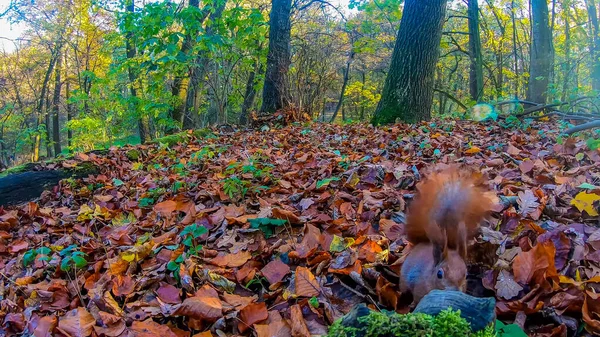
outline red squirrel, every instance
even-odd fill
[[[413,303],[417,304],[421,298],[434,289],[465,291],[467,270],[465,261],[467,254],[467,244],[478,232],[480,223],[490,211],[493,204],[491,193],[485,186],[482,174],[477,172],[456,167],[452,167],[432,173],[417,185],[417,195],[409,206],[405,228],[408,240],[412,246],[401,268],[400,289],[403,293],[411,292],[413,299]]]

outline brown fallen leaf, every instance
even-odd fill
[[[251,303],[246,306],[240,310],[239,315],[240,322],[238,324],[238,329],[242,333],[248,329],[254,324],[266,320],[268,317],[268,313],[265,301],[256,303]]]
[[[299,217],[292,212],[281,208],[275,208],[273,209],[272,210],[272,214],[273,218],[286,220],[291,224],[301,224],[302,222]]]
[[[134,321],[129,329],[129,331],[133,336],[138,337],[178,337],[168,326],[159,324],[155,322],[150,318],[144,321]]]
[[[302,297],[308,297],[319,296],[320,292],[320,286],[318,282],[313,274],[308,268],[300,266],[296,268],[295,275],[295,287],[296,295]]]
[[[270,284],[274,284],[282,281],[285,276],[290,272],[290,267],[279,259],[275,259],[267,264],[261,270],[262,275],[268,280]]]
[[[68,311],[59,321],[58,325],[58,329],[73,337],[86,337],[91,335],[96,321],[92,315],[83,307],[79,307],[79,308]]]
[[[177,309],[174,314],[188,317],[196,319],[202,319],[211,322],[215,321],[223,316],[222,311],[222,306],[221,302],[218,298],[210,297],[195,297],[186,298],[181,305]]]
[[[517,296],[522,289],[524,288],[514,281],[514,279],[510,273],[505,270],[503,270],[499,273],[495,288],[497,292],[497,295],[505,299],[509,300]]]
[[[54,330],[58,323],[58,318],[55,316],[45,316],[41,317],[37,323],[37,326],[33,332],[34,337],[49,337],[54,336]]]
[[[123,276],[119,275],[114,277],[112,282],[113,284],[112,291],[115,296],[122,296],[131,294],[135,288],[135,283],[132,278],[128,275]]]
[[[262,324],[255,324],[254,328],[258,337],[289,337],[292,333],[289,325],[287,321],[283,319],[278,311],[274,310],[269,311],[269,316],[266,322]]]
[[[542,284],[548,278],[559,278],[554,263],[555,248],[551,240],[547,242],[536,244],[530,251],[518,253],[513,262],[513,272],[515,281],[516,281],[522,284],[530,284],[531,281],[536,284]]]
[[[252,256],[251,252],[246,251],[235,254],[222,254],[210,260],[210,263],[216,265],[220,267],[228,267],[232,268],[239,267],[245,264]]]
[[[176,304],[181,303],[180,290],[173,285],[161,282],[160,287],[156,291],[158,296],[163,302],[172,304]]]
[[[159,203],[154,206],[154,211],[158,213],[163,213],[161,214],[167,215],[173,213],[177,208],[177,202],[176,202],[172,200],[168,200],[163,202]]]
[[[256,301],[257,297],[256,295],[253,297],[245,297],[234,294],[230,294],[226,292],[223,295],[223,297],[224,301],[230,305],[236,307],[244,307],[251,303]]]
[[[290,307],[290,313],[292,333],[292,337],[310,337],[311,335],[309,331],[303,316],[301,307],[297,304]]]

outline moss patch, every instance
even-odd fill
[[[447,337],[458,336],[490,337],[495,336],[494,328],[490,326],[483,330],[478,332],[472,332],[469,323],[461,317],[459,311],[453,311],[450,309],[443,311],[438,316],[432,316],[421,313],[411,313],[402,315],[394,312],[384,311],[380,312],[372,311],[365,312],[365,308],[354,313],[355,317],[350,317],[346,316],[337,320],[329,329],[328,337],[383,337],[404,336],[408,337],[417,336]]]

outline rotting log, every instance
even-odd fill
[[[38,164],[28,164],[22,167],[18,173],[13,173],[1,178],[0,179],[0,206],[6,206],[18,204],[38,198],[45,191],[50,190],[55,186],[63,179],[73,178],[78,179],[86,177],[90,175],[99,173],[99,168],[92,163],[86,162],[79,165],[73,168],[62,168],[48,169]]]

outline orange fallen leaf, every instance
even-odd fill
[[[176,210],[177,206],[177,202],[176,202],[172,200],[169,200],[159,203],[154,206],[154,211],[158,213],[163,213],[161,214],[167,215],[172,213]]]
[[[519,253],[515,258],[513,264],[514,280],[522,284],[528,284],[532,281],[537,284],[542,284],[548,277],[558,277],[554,262],[555,252],[556,250],[552,241],[541,243],[537,243],[530,251]]]
[[[267,308],[265,302],[260,302],[256,303],[251,303],[246,306],[240,310],[239,317],[240,321],[238,324],[238,328],[242,333],[248,329],[254,324],[266,320],[268,317],[268,313]]]
[[[311,335],[309,331],[303,316],[302,311],[299,304],[294,304],[296,305],[291,306],[290,311],[292,334],[293,337],[310,337]]]
[[[34,337],[51,337],[55,334],[53,332],[56,327],[59,319],[55,316],[45,316],[40,318],[33,332]]]
[[[58,329],[62,330],[67,334],[73,337],[86,337],[91,335],[96,321],[92,315],[83,307],[79,307],[79,308],[68,311],[59,321],[58,325]]]
[[[308,297],[319,296],[320,292],[320,286],[312,272],[308,268],[300,266],[296,268],[295,279],[295,291],[297,296]]]
[[[210,297],[191,297],[184,300],[184,301],[175,312],[175,315],[179,315],[197,319],[201,319],[213,322],[222,317],[222,306],[221,302],[218,298]]]
[[[467,154],[473,154],[480,153],[481,151],[480,147],[474,146],[464,152]]]
[[[179,337],[166,325],[162,325],[153,321],[151,318],[144,321],[134,321],[129,331],[136,337]]]
[[[220,267],[228,267],[232,268],[239,267],[243,265],[252,257],[251,253],[247,251],[243,251],[236,254],[222,254],[210,260],[210,263],[216,265]]]
[[[112,291],[115,296],[122,296],[131,294],[135,288],[135,283],[132,278],[128,275],[123,276],[119,275],[113,278],[113,282]]]

